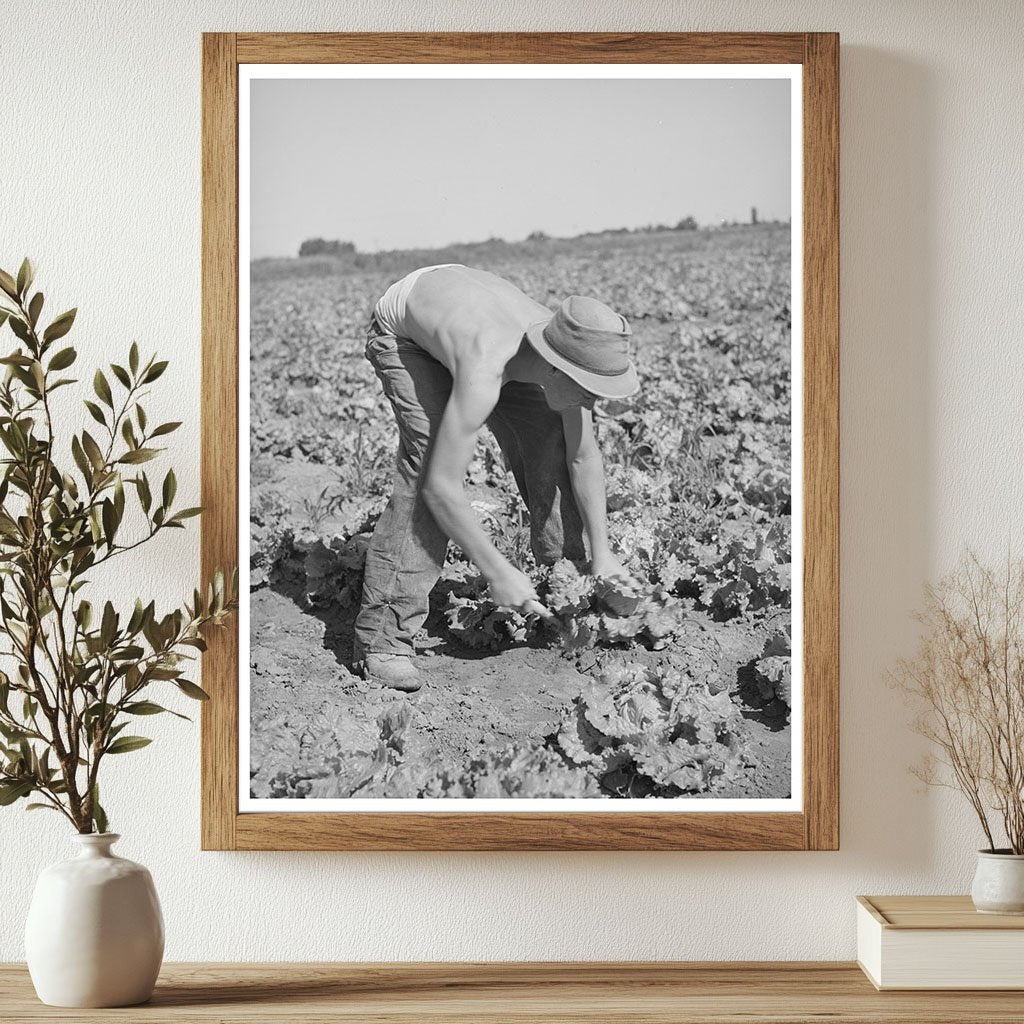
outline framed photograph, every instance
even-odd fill
[[[204,849],[431,850],[821,850],[838,848],[838,36],[798,34],[210,34],[203,37],[203,575],[238,563],[241,580],[238,622],[204,654],[202,838]]]

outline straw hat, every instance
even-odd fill
[[[526,336],[533,347],[546,361],[560,370],[594,395],[606,398],[625,398],[639,391],[639,381],[629,353],[630,326],[624,318],[602,302],[592,298],[574,295],[565,299],[551,319],[533,324],[526,329]]]

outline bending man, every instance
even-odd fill
[[[456,264],[418,269],[389,288],[374,308],[366,350],[396,417],[400,436],[394,491],[376,527],[367,554],[362,602],[355,629],[357,666],[368,678],[401,690],[417,690],[421,677],[413,662],[413,638],[428,614],[428,597],[441,572],[450,538],[486,577],[494,602],[529,613],[546,614],[529,577],[500,554],[476,519],[462,486],[479,431],[487,424],[496,437],[530,513],[532,550],[539,564],[587,558],[583,536],[588,540],[591,573],[607,576],[626,575],[608,543],[603,464],[594,433],[592,410],[596,398],[623,398],[640,387],[628,350],[630,329],[625,319],[595,298],[568,297],[554,315],[510,283],[489,273]]]

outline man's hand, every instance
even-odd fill
[[[553,615],[540,601],[532,582],[525,574],[510,565],[506,570],[490,579],[489,584],[490,596],[497,606],[512,608],[526,614],[536,614],[544,618],[549,618]]]
[[[596,555],[591,562],[591,574],[623,583],[635,583],[635,578],[621,563],[617,557],[609,550]]]

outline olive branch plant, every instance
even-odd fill
[[[206,645],[202,635],[207,627],[223,625],[237,604],[237,570],[227,586],[222,572],[189,602],[161,616],[152,601],[137,599],[130,613],[121,614],[109,600],[95,606],[86,597],[90,573],[200,514],[200,507],[175,508],[176,477],[168,468],[157,494],[143,466],[163,451],[154,442],[178,429],[180,422],[149,423],[141,401],[169,364],[152,357],[144,361],[133,341],[125,364],[111,363],[108,374],[97,368],[91,384],[96,396],[83,401],[97,427],[70,434],[70,460],[59,452],[51,401],[55,391],[78,381],[64,374],[78,359],[74,347],[57,345],[72,329],[77,309],[67,310],[42,327],[43,292],[31,292],[36,271],[26,258],[15,276],[0,270],[0,328],[6,321],[17,340],[16,348],[0,360],[0,585],[0,666],[11,671],[0,671],[0,806],[34,798],[27,808],[48,808],[63,814],[80,833],[108,831],[107,816],[100,802],[100,768],[106,757],[139,750],[152,739],[124,732],[135,719],[164,713],[187,718],[148,697],[158,685],[172,686],[191,699],[206,700],[208,694],[183,674]],[[125,527],[126,493],[135,495],[133,518],[145,524],[132,535]]]

